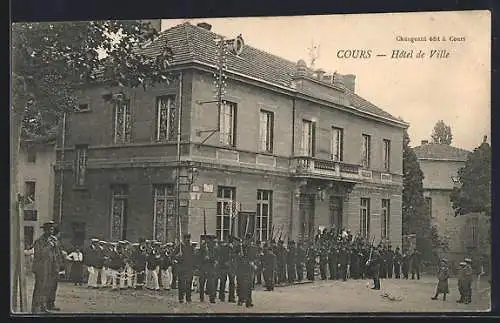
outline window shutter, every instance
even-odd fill
[[[311,156],[314,157],[315,157],[316,145],[316,124],[317,123],[313,122],[311,124]]]

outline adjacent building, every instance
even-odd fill
[[[489,222],[480,214],[473,214],[462,216],[456,216],[450,200],[450,195],[454,187],[459,186],[458,175],[459,169],[465,166],[469,151],[444,144],[436,144],[422,141],[420,146],[414,147],[424,178],[423,183],[425,200],[429,214],[433,222],[437,227],[442,238],[448,242],[448,252],[449,260],[455,263],[462,261],[467,256],[480,256],[484,259],[489,259],[490,251],[488,239],[488,230]]]
[[[292,62],[245,44],[243,36],[223,40],[206,24],[193,25],[185,23],[166,30],[154,41],[143,48],[144,54],[155,56],[169,47],[174,55],[170,65],[176,81],[147,89],[121,89],[103,85],[88,86],[79,92],[79,111],[69,116],[65,129],[65,145],[58,144],[58,162],[55,175],[56,192],[62,187],[63,201],[54,203],[54,213],[62,212],[62,227],[65,237],[77,243],[94,236],[103,239],[135,241],[141,237],[173,241],[183,232],[191,232],[194,241],[205,231],[225,240],[231,234],[239,236],[252,232],[261,242],[281,232],[283,239],[307,240],[320,226],[352,229],[353,233],[390,241],[394,247],[402,244],[402,156],[403,132],[409,125],[357,95],[354,75],[329,74],[309,69],[304,61]],[[224,80],[223,99],[219,107],[214,83],[220,75]]]
[[[42,232],[41,226],[43,223],[54,219],[53,209],[54,199],[54,169],[56,154],[54,142],[38,142],[30,140],[23,140],[20,146],[18,177],[19,188],[18,192],[26,197],[25,201],[23,214],[24,238],[25,248],[30,248]]]

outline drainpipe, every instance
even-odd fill
[[[183,74],[180,70],[179,83],[179,102],[177,126],[177,156],[176,179],[176,209],[178,225],[179,243],[182,242],[182,230],[181,225],[182,225],[180,209],[180,174],[181,152],[181,130],[182,108],[182,96]]]
[[[64,152],[65,148],[66,124],[66,112],[64,112],[63,116],[61,148],[60,169],[60,178],[59,199],[59,209],[58,220],[59,226],[62,226],[63,206],[63,193],[64,187],[63,189],[64,181],[64,168],[65,156]]]
[[[293,158],[295,155],[295,115],[296,109],[295,105],[296,101],[296,97],[294,95],[292,103],[292,147],[291,154]],[[295,191],[295,187],[292,185],[293,188],[291,193],[290,206],[290,217],[289,228],[289,232],[288,236],[292,239],[293,239],[292,232],[293,234],[293,221],[294,209],[293,211],[294,205]],[[291,183],[295,183],[293,179]]]

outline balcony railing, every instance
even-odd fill
[[[319,159],[311,157],[292,157],[291,167],[295,174],[301,176],[323,176],[361,180],[360,171],[360,165],[349,164],[342,162],[329,160]]]

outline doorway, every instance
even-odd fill
[[[338,196],[330,196],[329,202],[330,220],[330,226],[336,228],[336,230],[342,230],[343,228],[343,201],[342,197]]]
[[[315,230],[315,225],[314,216],[315,210],[314,195],[308,194],[301,194],[299,200],[300,224],[300,238],[303,242],[314,238]]]

